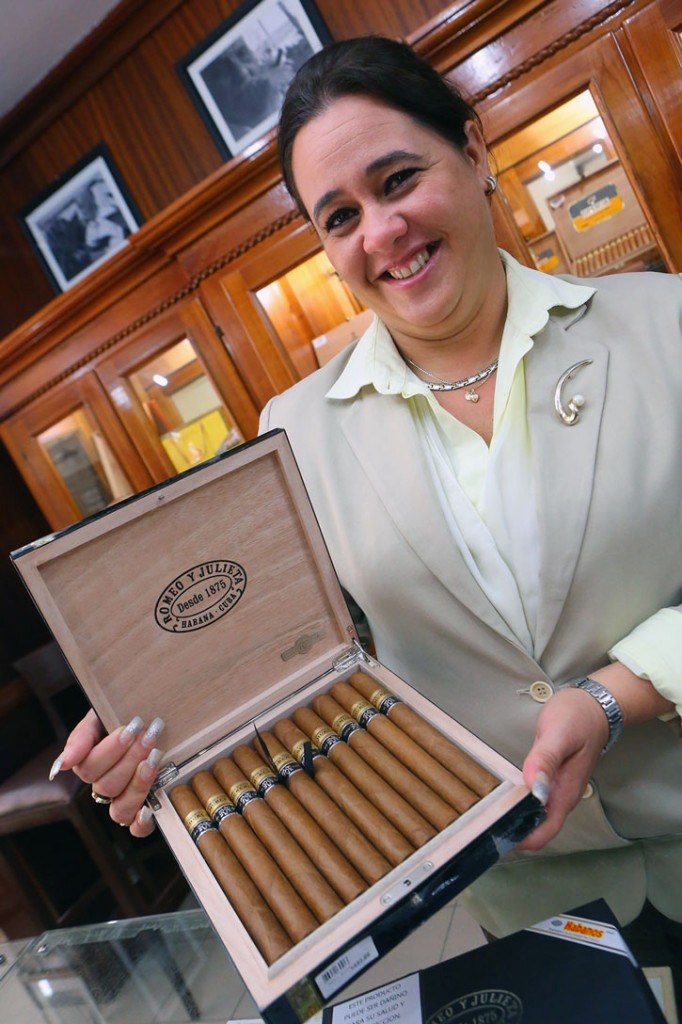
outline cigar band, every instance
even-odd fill
[[[383,688],[379,688],[372,693],[370,700],[372,704],[378,709],[381,714],[387,715],[391,708],[397,704],[403,703],[402,700]]]
[[[307,738],[294,743],[291,749],[291,752],[294,758],[299,762],[303,759],[305,751],[306,744],[311,742]]]
[[[274,761],[281,779],[286,782],[294,774],[303,770],[302,766],[293,759],[282,755],[279,758],[275,755]]]
[[[264,797],[268,791],[280,783],[276,775],[266,768],[260,768],[255,770],[250,774],[250,779],[259,796]]]
[[[189,812],[184,820],[185,826],[190,834],[192,841],[197,845],[200,838],[208,831],[215,831],[217,827],[204,811],[196,809]]]
[[[333,729],[325,725],[316,728],[311,737],[313,745],[322,748],[322,744],[331,736],[334,735]]]
[[[242,812],[247,805],[254,800],[259,799],[258,795],[249,782],[243,781],[234,784],[229,790],[229,795],[238,811]]]
[[[366,728],[371,719],[379,713],[365,698],[354,702],[351,708],[351,713],[354,719],[359,723],[361,727]]]
[[[287,764],[296,764],[294,757],[289,752],[281,751],[272,755],[272,762],[277,770],[278,774]]]
[[[333,730],[340,735],[343,740],[347,741],[351,734],[359,729],[357,722],[346,712],[341,712],[333,719],[332,726]]]
[[[219,828],[223,820],[225,820],[233,815],[238,814],[238,811],[234,804],[228,802],[216,808],[212,815],[214,821]]]
[[[205,807],[209,816],[215,819],[223,807],[228,807],[235,811],[234,805],[226,793],[219,791],[205,801]]]
[[[376,708],[380,709],[382,703],[385,698],[391,694],[383,687],[377,687],[371,694],[369,700]]]
[[[344,744],[344,742],[338,734],[334,733],[330,733],[320,744],[319,748],[322,755],[326,757],[335,746],[339,744]]]

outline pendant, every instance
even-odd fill
[[[479,401],[479,396],[472,386],[465,393],[465,400],[475,403]]]

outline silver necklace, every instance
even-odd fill
[[[497,359],[477,373],[466,378],[450,382],[443,379],[429,372],[408,358],[407,361],[413,368],[432,379],[424,382],[430,391],[453,391],[468,388],[465,394],[465,399],[472,402],[478,402],[479,396],[474,386],[483,384],[498,368],[498,363]]]

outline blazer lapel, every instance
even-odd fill
[[[595,337],[585,333],[572,337],[570,327],[582,318],[584,308],[561,317],[552,317],[526,359],[527,405],[533,454],[535,501],[537,508],[540,551],[539,603],[535,642],[535,658],[540,659],[556,626],[572,581],[583,541],[591,499],[598,442],[605,397],[608,351]],[[575,424],[569,426],[562,422],[554,408],[555,389],[562,374],[576,362],[591,359],[591,364],[583,367],[563,387],[563,406],[577,393],[585,397],[585,403]]]
[[[387,513],[401,533],[406,543],[451,594],[490,627],[518,645],[516,638],[471,575],[448,528],[435,487],[428,473],[415,471],[415,467],[425,462],[425,456],[406,402],[401,399],[392,401],[379,397],[380,417],[376,415],[377,403],[368,395],[366,400],[352,403],[342,423],[342,429],[369,482],[373,486]]]

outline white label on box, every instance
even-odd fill
[[[377,959],[379,955],[372,939],[367,937],[350,949],[316,976],[314,980],[326,1000],[343,987],[356,975],[370,963]]]
[[[333,1008],[332,1015],[332,1024],[422,1024],[419,975],[416,973],[372,991]]]
[[[636,961],[617,928],[603,922],[569,915],[559,915],[530,927],[525,930],[559,938],[602,949],[609,952],[625,956],[636,966]]]

